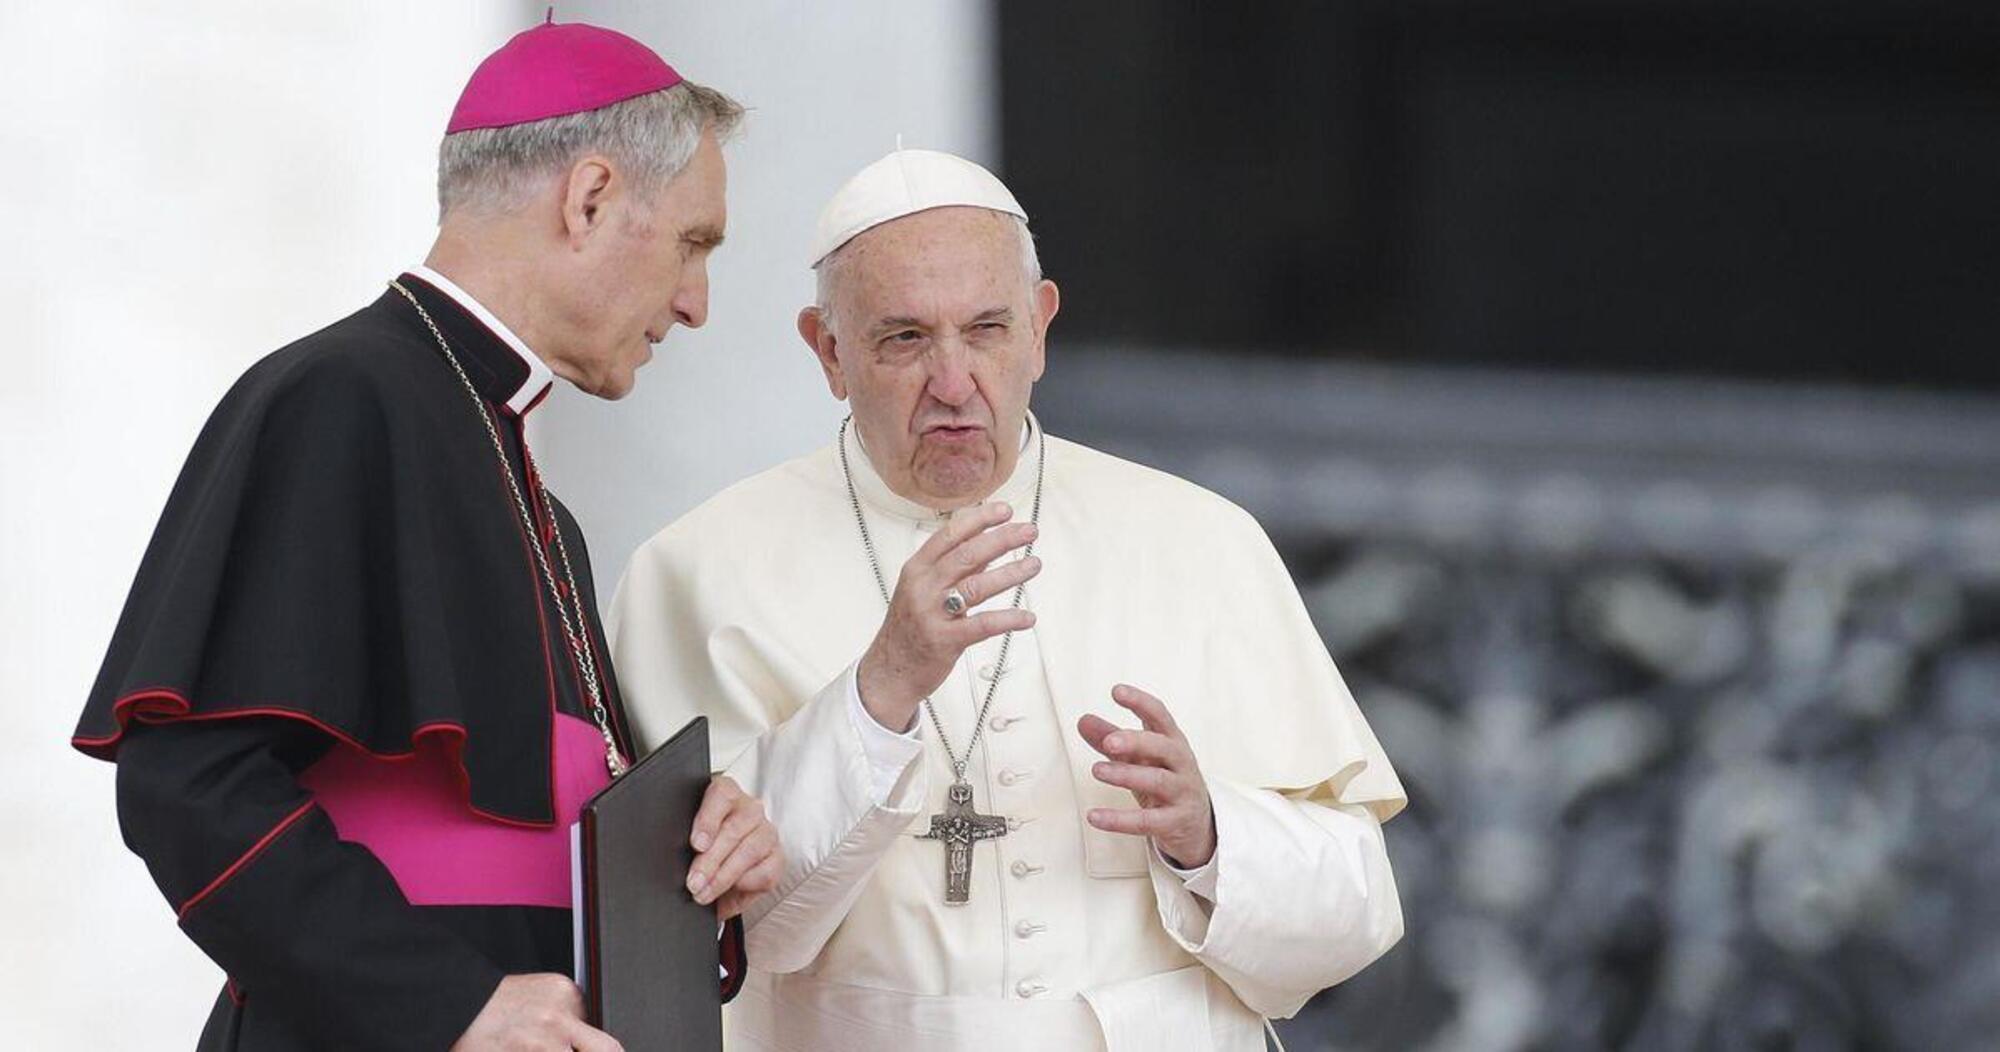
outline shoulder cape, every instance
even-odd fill
[[[75,732],[76,748],[111,761],[134,723],[266,717],[302,720],[340,741],[382,757],[410,756],[421,735],[444,736],[459,765],[472,809],[498,821],[547,826],[554,820],[550,778],[556,688],[537,571],[490,442],[459,385],[407,308],[387,294],[375,304],[261,360],[229,391],[202,430],[162,514]]]

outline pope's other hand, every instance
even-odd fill
[[[1084,715],[1077,726],[1086,743],[1108,759],[1093,765],[1093,774],[1099,781],[1131,791],[1140,807],[1133,809],[1093,808],[1086,817],[1091,826],[1108,831],[1150,837],[1163,855],[1182,870],[1205,866],[1215,853],[1216,835],[1210,795],[1190,744],[1163,702],[1139,688],[1121,684],[1112,689],[1113,701],[1140,717],[1142,729],[1123,729],[1095,715]]]

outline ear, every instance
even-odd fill
[[[562,215],[565,238],[573,248],[580,248],[591,234],[603,228],[608,218],[608,206],[621,187],[621,180],[611,162],[602,156],[588,155],[571,166],[563,188]]]
[[[807,306],[801,310],[797,318],[798,332],[813,352],[825,375],[830,391],[837,400],[845,401],[847,397],[845,382],[837,358],[837,342],[824,311],[819,306]]]
[[[1035,344],[1033,366],[1033,379],[1038,381],[1042,376],[1046,363],[1046,337],[1051,322],[1059,310],[1060,300],[1059,289],[1053,281],[1045,279],[1038,283],[1033,291],[1034,303]]]

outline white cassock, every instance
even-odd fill
[[[734,485],[656,535],[636,553],[615,597],[610,632],[616,665],[641,745],[653,748],[696,714],[710,717],[716,766],[766,802],[787,854],[782,884],[746,916],[751,977],[727,1015],[732,1050],[1262,1050],[1264,1017],[1290,1017],[1316,992],[1350,977],[1398,941],[1403,921],[1379,826],[1406,802],[1399,781],[1335,669],[1279,557],[1249,514],[1191,483],[1050,436],[1038,552],[1046,567],[1025,593],[1038,625],[1017,635],[967,772],[979,811],[1009,818],[1008,835],[973,845],[970,903],[946,905],[943,845],[917,837],[943,807],[951,770],[927,716],[908,735],[886,731],[860,707],[852,670],[884,617],[834,445]],[[1136,807],[1130,794],[1091,777],[1096,755],[1074,729],[1085,712],[1135,725],[1109,695],[1123,681],[1161,697],[1187,735],[1210,788],[1219,842],[1211,864],[1191,873],[1172,869],[1145,838],[1097,831],[1082,820],[1089,807]],[[891,492],[850,433],[847,443],[857,493],[892,589],[899,567],[946,519]],[[1001,645],[997,638],[968,650],[932,699],[953,748],[963,756]],[[1040,443],[1029,441],[1014,476],[993,496],[1030,515]]]

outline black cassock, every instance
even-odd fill
[[[126,843],[144,859],[187,933],[229,976],[200,1041],[200,1049],[448,1049],[508,973],[572,972],[571,912],[547,901],[548,881],[494,879],[492,859],[512,852],[542,876],[567,866],[565,827],[576,818],[576,748],[578,720],[591,721],[588,694],[534,557],[541,544],[560,582],[564,575],[552,528],[567,542],[614,733],[631,754],[581,535],[566,508],[543,505],[523,448],[522,417],[548,389],[519,354],[444,291],[404,274],[486,402],[537,529],[524,528],[489,435],[464,387],[412,306],[392,290],[368,307],[259,361],[221,401],[189,456],[146,553],[73,741],[86,754],[118,762],[118,812]],[[440,836],[369,840],[384,813],[383,786],[444,786],[448,804],[411,790],[409,813],[451,811]],[[742,976],[739,926],[724,936],[729,993]]]

